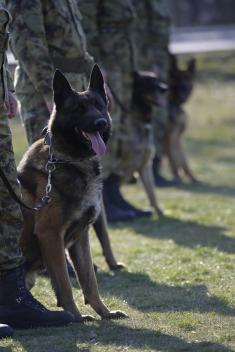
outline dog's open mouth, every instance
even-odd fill
[[[97,131],[93,132],[89,132],[81,131],[83,137],[90,143],[93,150],[96,154],[100,156],[106,153],[106,146],[104,142],[100,132]],[[79,132],[78,128],[75,128],[76,132],[79,133]]]

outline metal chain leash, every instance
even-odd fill
[[[46,186],[45,194],[41,199],[36,206],[37,209],[41,209],[45,206],[50,203],[51,199],[50,194],[52,190],[52,174],[55,170],[56,169],[56,165],[55,165],[57,161],[53,159],[52,148],[51,143],[51,139],[50,142],[44,144],[48,144],[49,148],[49,158],[45,167],[45,169],[48,173],[47,185]]]

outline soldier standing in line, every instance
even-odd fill
[[[57,326],[64,325],[72,321],[73,317],[68,312],[53,312],[49,311],[36,300],[25,287],[24,272],[23,266],[24,260],[19,246],[19,242],[22,229],[22,216],[20,207],[11,197],[1,178],[0,179],[0,323],[0,338],[8,337],[12,336],[13,332],[12,327],[3,324],[8,324],[16,328],[27,328],[43,326]],[[6,57],[5,53],[7,48],[9,34],[7,29],[10,18],[9,12],[5,10],[4,4],[3,0],[0,0],[0,60],[1,70],[0,95],[0,169],[7,177],[16,192],[19,194],[19,186],[17,180],[16,169],[12,144],[12,140],[8,122],[8,118],[14,117],[16,110],[16,102],[12,92],[12,85],[10,81],[10,77],[6,68]]]
[[[169,11],[166,0],[136,0],[134,1],[137,18],[135,29],[138,56],[138,66],[140,69],[153,71],[157,73],[164,81],[168,82],[169,64],[169,52],[168,48],[169,40],[169,26],[170,24]],[[156,155],[153,166],[156,185],[161,187],[174,185],[174,181],[169,181],[163,178],[159,173],[163,150],[163,139],[169,122],[168,117],[168,109],[167,96],[166,98],[165,107],[159,107],[154,111],[153,116],[154,141],[156,149]]]
[[[75,0],[23,0],[19,1],[7,0],[8,8],[13,17],[12,28],[12,39],[11,44],[13,52],[19,62],[15,72],[15,87],[19,108],[20,115],[25,128],[29,145],[41,137],[41,131],[46,125],[53,105],[52,98],[52,80],[54,72],[56,68],[61,69],[75,90],[81,91],[86,88],[87,80],[93,65],[93,60],[86,50],[86,42],[85,35],[81,26],[81,15]]]
[[[38,139],[42,137],[42,131],[47,125],[49,117],[53,107],[53,102],[52,79],[56,68],[61,69],[74,89],[78,91],[84,90],[87,86],[88,80],[93,64],[93,58],[87,53],[85,35],[81,25],[81,15],[76,0],[24,0],[18,1],[10,0],[6,0],[7,7],[13,18],[11,32],[11,48],[18,62],[15,72],[15,82],[14,82],[20,117],[25,129],[29,146]],[[68,262],[69,275],[74,276],[74,271]]]
[[[135,13],[131,0],[77,0],[83,17],[83,26],[87,37],[88,49],[98,63],[100,63],[105,72],[108,84],[113,95],[112,111],[111,112],[113,123],[113,134],[111,139],[108,153],[102,161],[104,178],[104,188],[103,195],[108,221],[129,220],[141,216],[149,216],[151,213],[136,208],[128,203],[123,197],[120,191],[120,180],[124,172],[122,169],[122,156],[121,147],[123,139],[128,137],[125,127],[125,122],[129,117],[131,105],[132,85],[132,73],[135,67],[135,56],[132,36]]]

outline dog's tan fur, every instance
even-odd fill
[[[102,182],[98,157],[94,155],[94,152],[80,131],[77,136],[76,128],[86,131],[96,120],[98,116],[107,122],[102,138],[107,141],[110,129],[110,120],[107,110],[107,104],[103,84],[103,79],[100,71],[96,65],[92,72],[89,89],[82,93],[75,93],[60,72],[54,79],[55,101],[56,108],[49,122],[49,134],[51,138],[53,157],[66,162],[56,164],[56,169],[52,173],[52,190],[50,194],[51,202],[33,215],[28,210],[24,210],[25,225],[21,241],[22,248],[27,260],[27,270],[26,277],[28,284],[32,285],[35,276],[35,272],[45,265],[49,273],[57,299],[57,304],[73,314],[75,321],[93,320],[92,316],[82,316],[74,301],[70,282],[68,275],[65,257],[65,249],[67,249],[84,294],[85,304],[89,304],[102,318],[113,319],[126,317],[125,313],[118,311],[110,311],[101,300],[99,293],[90,251],[88,228],[90,224],[94,223],[100,215]],[[48,161],[49,147],[45,145],[43,140],[39,140],[29,148],[19,166],[19,176],[22,186],[23,201],[34,207],[45,193],[46,186],[48,181],[48,173],[45,168]],[[107,251],[110,243],[104,240]]]
[[[163,212],[159,206],[155,190],[153,171],[153,160],[156,152],[154,142],[152,122],[152,105],[158,105],[166,88],[161,91],[160,87],[165,86],[165,84],[159,80],[157,76],[154,72],[144,71],[135,72],[133,87],[133,101],[130,115],[126,122],[125,128],[129,135],[122,141],[123,168],[125,177],[125,181],[128,181],[132,176],[135,171],[139,174],[149,201],[150,205],[159,216],[163,215]]]
[[[182,177],[185,176],[194,183],[197,179],[191,169],[187,158],[185,149],[183,145],[183,134],[186,128],[187,122],[187,116],[182,106],[187,101],[191,94],[195,77],[195,60],[193,59],[188,62],[188,66],[185,70],[179,69],[176,57],[171,56],[171,62],[169,92],[169,125],[166,133],[164,142],[165,146],[165,152],[169,162],[173,176],[178,180],[182,182]]]

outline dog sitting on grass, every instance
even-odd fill
[[[168,159],[173,176],[177,181],[182,182],[182,175],[186,176],[191,182],[196,182],[197,180],[190,167],[182,141],[183,133],[185,132],[187,123],[187,116],[183,108],[183,104],[188,100],[192,92],[195,78],[196,64],[194,59],[189,60],[185,70],[179,69],[176,56],[171,55],[171,63],[169,77],[169,125],[165,139],[165,152]]]
[[[163,97],[168,88],[166,84],[158,78],[154,72],[144,71],[136,71],[133,75],[133,85],[132,106],[130,115],[126,122],[125,129],[128,132],[126,138],[123,138],[121,148],[121,152],[123,156],[123,170],[125,170],[123,181],[128,182],[136,171],[139,175],[150,203],[150,204],[153,209],[159,216],[163,216],[163,212],[159,206],[155,192],[155,188],[153,172],[153,160],[156,152],[154,144],[154,140],[152,122],[152,110],[153,106],[161,106],[164,100]]]
[[[111,120],[107,110],[107,103],[102,73],[96,64],[92,71],[88,89],[80,93],[74,91],[64,76],[60,71],[56,71],[53,80],[54,99],[55,107],[49,121],[47,137],[34,143],[25,154],[18,168],[24,202],[33,207],[37,204],[42,205],[41,209],[33,214],[27,210],[23,210],[25,225],[21,240],[22,249],[27,261],[26,282],[32,286],[36,272],[46,265],[57,299],[57,305],[72,313],[75,321],[82,322],[88,320],[94,320],[92,316],[82,315],[75,304],[66,265],[65,254],[65,249],[67,249],[78,279],[83,291],[85,304],[89,304],[103,319],[114,319],[125,318],[126,314],[120,311],[110,311],[102,301],[99,295],[96,278],[91,257],[88,232],[90,224],[95,223],[101,211],[102,195],[102,179],[99,160],[99,156],[105,154],[106,144],[110,136]]]

